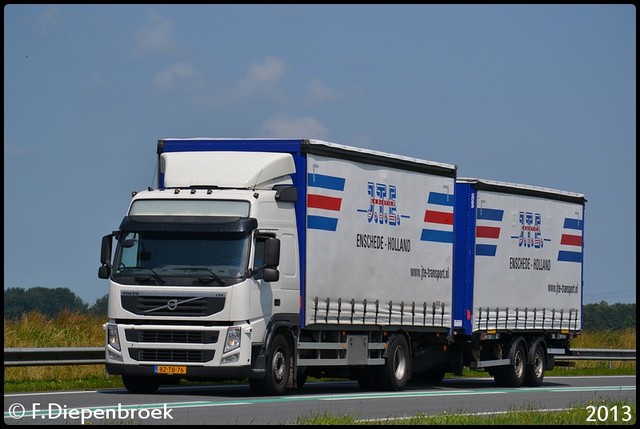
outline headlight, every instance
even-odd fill
[[[111,346],[115,349],[119,351],[121,351],[117,327],[116,325],[108,324],[107,327],[107,344]]]
[[[232,327],[228,329],[224,349],[224,353],[234,350],[240,347],[241,335],[241,331],[240,327]]]

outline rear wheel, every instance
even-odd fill
[[[540,342],[533,344],[534,349],[532,355],[532,362],[526,366],[524,385],[533,387],[537,387],[541,385],[544,377],[545,367],[545,357],[546,359],[544,348]]]
[[[509,356],[511,360],[511,364],[503,367],[497,367],[494,371],[494,379],[497,385],[503,387],[518,387],[522,385],[525,377],[526,359],[526,350],[524,346],[524,340],[518,339],[512,344]]]
[[[411,368],[409,348],[406,338],[403,335],[399,334],[394,336],[387,350],[387,355],[386,362],[380,374],[380,387],[386,390],[399,391],[404,389],[411,373]]]

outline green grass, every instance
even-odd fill
[[[420,414],[407,418],[376,420],[367,420],[355,419],[349,416],[336,416],[329,414],[319,414],[298,419],[296,425],[436,425],[590,425],[613,424],[628,425],[635,425],[636,419],[636,405],[622,401],[616,402],[603,402],[597,403],[576,404],[571,409],[558,411],[515,410],[504,413],[496,413],[485,415],[472,415],[461,413],[444,413],[432,416]],[[607,412],[600,413],[601,418],[592,415],[590,407],[594,407],[597,412],[598,407],[606,407]]]

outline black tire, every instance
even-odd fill
[[[512,344],[509,356],[512,364],[502,367],[497,367],[494,371],[494,379],[497,385],[501,387],[518,387],[522,385],[524,381],[526,369],[526,352],[524,340],[519,338]]]
[[[126,389],[131,393],[151,394],[156,392],[160,386],[160,382],[155,378],[151,377],[135,376],[131,376],[123,375],[122,378],[123,383]]]
[[[411,371],[411,356],[406,338],[400,334],[396,334],[393,338],[387,350],[387,356],[385,365],[381,368],[379,381],[379,385],[383,390],[400,391],[404,389],[410,377]]]
[[[527,365],[523,384],[526,386],[537,387],[541,385],[544,378],[546,355],[542,342],[537,342],[532,345],[531,363]]]
[[[282,394],[286,391],[289,379],[291,368],[291,354],[289,345],[284,336],[278,335],[273,338],[266,359],[265,379],[249,379],[250,387],[254,394],[259,395],[278,395]]]

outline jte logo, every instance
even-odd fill
[[[525,212],[519,212],[519,219],[521,227],[520,234],[518,238],[518,247],[535,248],[543,248],[543,241],[541,231],[541,216],[539,213]]]
[[[370,204],[367,213],[367,219],[369,223],[386,224],[392,226],[396,226],[400,225],[400,217],[397,213],[396,198],[397,194],[395,185],[387,185],[383,183],[378,183],[368,182],[368,194],[370,198]]]

